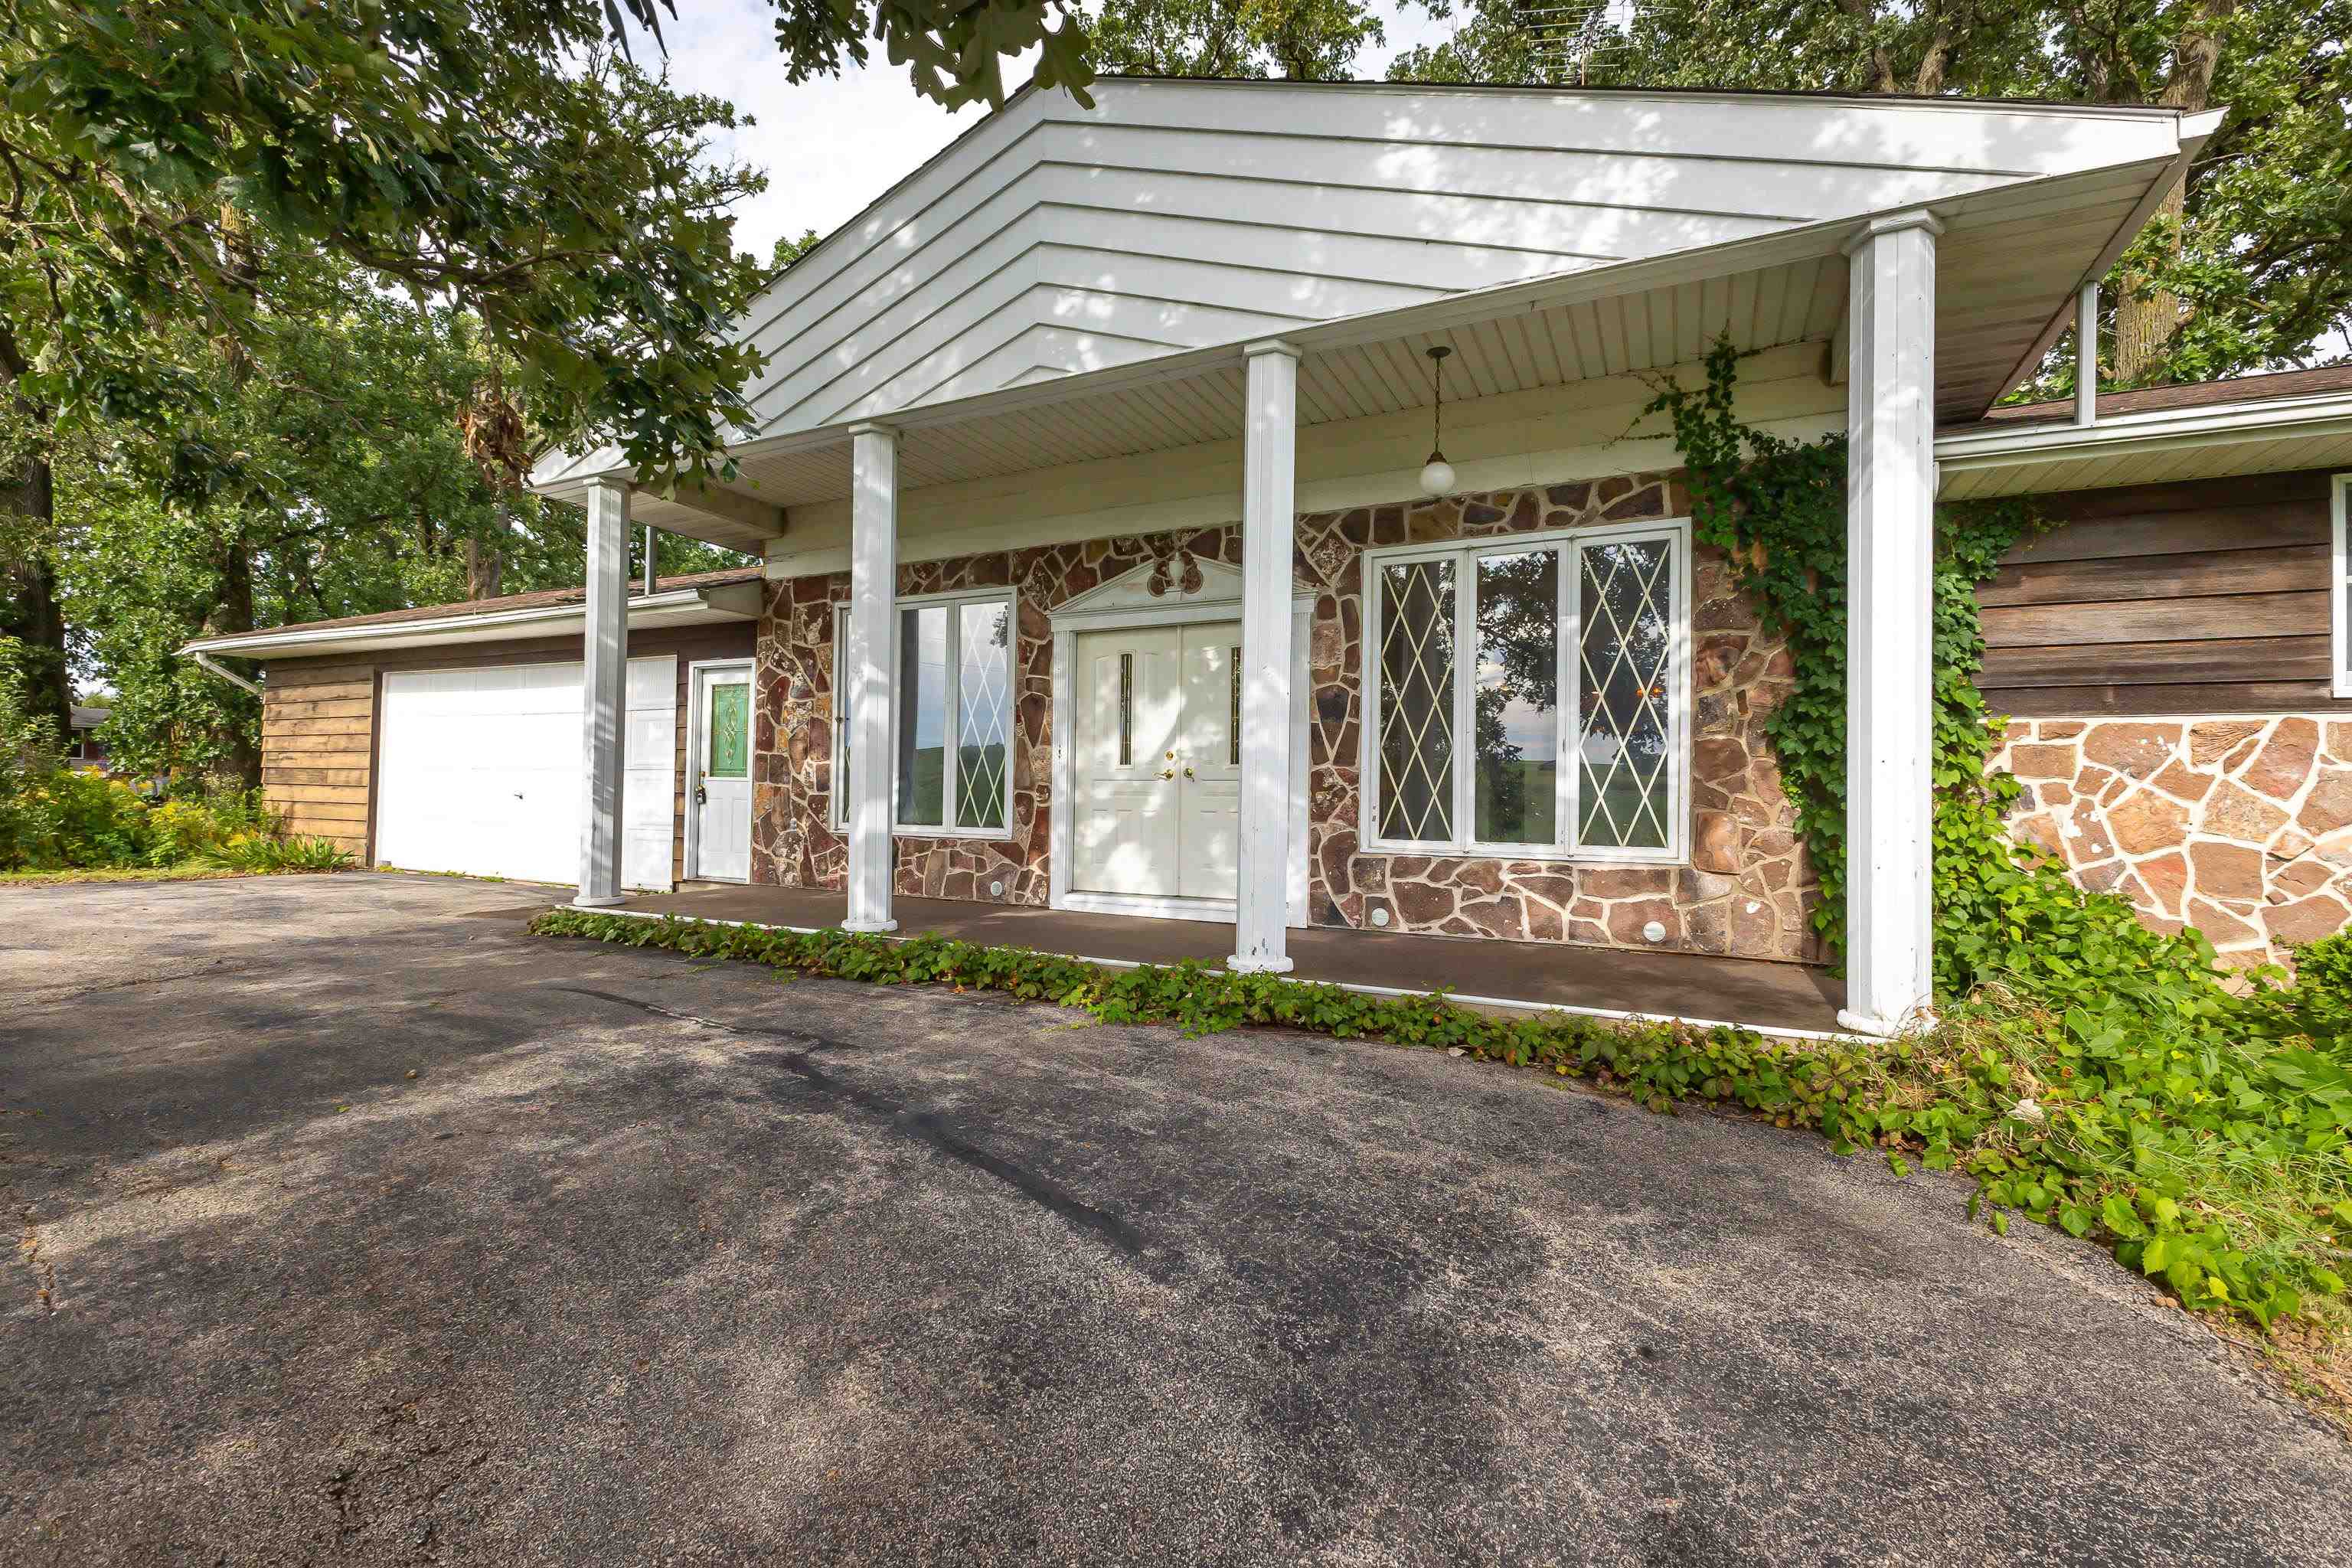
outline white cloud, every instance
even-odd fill
[[[982,118],[986,109],[975,105],[952,114],[915,94],[903,69],[889,66],[877,46],[869,67],[794,87],[786,82],[772,32],[773,9],[764,0],[680,0],[677,17],[663,17],[669,79],[679,89],[724,98],[755,118],[757,125],[715,141],[714,152],[766,171],[771,189],[739,210],[738,246],[763,258],[776,238],[811,229],[828,234]],[[1380,4],[1390,38],[1386,48],[1368,51],[1356,62],[1360,76],[1378,79],[1402,47],[1444,37],[1452,24],[1433,22],[1423,10]],[[656,67],[661,52],[642,37],[634,44],[639,62]],[[1008,87],[1027,79],[1028,64],[1007,65]]]

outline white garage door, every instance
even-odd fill
[[[376,859],[396,867],[577,884],[581,864],[583,666],[568,663],[386,674],[383,681]],[[675,779],[676,660],[667,657],[629,660],[624,792],[624,886],[665,890],[671,885]]]

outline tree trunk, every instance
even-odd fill
[[[24,540],[7,564],[7,604],[0,615],[0,633],[21,639],[26,650],[26,696],[31,714],[51,720],[60,742],[69,739],[72,696],[67,646],[67,626],[59,599],[55,567],[44,542],[54,536],[54,489],[50,465],[44,459],[35,458],[14,484],[0,489],[0,511],[15,512],[22,521],[16,530]]]
[[[9,546],[5,564],[6,600],[0,604],[0,633],[20,638],[28,651],[27,698],[33,714],[51,719],[61,742],[70,738],[71,689],[65,624],[50,549],[56,537],[54,480],[47,452],[37,448],[26,456],[24,468],[11,479],[0,479],[0,513],[14,514],[16,524],[0,530],[0,540]],[[10,399],[27,429],[45,430],[49,422],[49,412],[30,403],[15,389],[30,366],[14,333],[0,321],[0,374],[7,380]]]
[[[2116,310],[2114,374],[2124,385],[2137,384],[2158,375],[2164,358],[2184,319],[2183,303],[2176,294],[2155,286],[2149,274],[2128,269],[2121,276]],[[2238,0],[2205,0],[2185,23],[2174,47],[2172,68],[2158,103],[2194,113],[2208,108],[2221,48],[2218,28],[2236,10]],[[2156,216],[2170,228],[2169,248],[2177,255],[2185,211],[2185,185],[2176,184]]]
[[[466,572],[466,597],[470,600],[494,597],[499,595],[503,566],[502,556],[478,539],[468,538],[464,543],[464,558]]]
[[[215,604],[202,630],[206,637],[229,635],[255,630],[255,597],[251,551],[241,539],[228,542],[217,562],[219,588]],[[220,739],[226,762],[223,772],[233,773],[243,790],[257,790],[262,785],[259,723],[257,713],[252,721],[233,724]]]

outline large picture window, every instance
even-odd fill
[[[1688,534],[1680,522],[1368,552],[1364,839],[1370,849],[1649,860],[1676,860],[1684,852]]]
[[[895,823],[900,832],[987,835],[1004,833],[1010,819],[1013,603],[1009,594],[901,599],[896,626],[898,681],[894,744]],[[836,829],[845,826],[848,786],[849,704],[846,656],[849,613],[846,605],[835,608],[832,821]]]

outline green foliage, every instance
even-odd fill
[[[1105,0],[1094,21],[1091,46],[1097,64],[1112,72],[1169,76],[1321,80],[1348,80],[1355,56],[1363,46],[1382,44],[1385,29],[1377,14],[1358,0]]]
[[[2040,995],[2121,984],[2178,985],[2198,995],[2218,982],[2210,946],[2193,931],[2168,937],[2147,930],[2121,898],[2086,892],[2008,834],[2003,817],[2019,795],[2014,778],[1988,771],[2004,731],[1975,686],[1984,647],[1976,594],[2035,521],[2027,502],[1938,507],[1932,605],[1936,974],[1939,994],[1954,998],[1993,978],[2030,985]],[[1847,742],[1847,447],[1843,436],[1811,443],[1787,440],[1741,424],[1734,410],[1738,353],[1725,338],[1710,350],[1703,388],[1664,384],[1643,413],[1666,415],[1687,468],[1696,541],[1723,550],[1738,586],[1752,600],[1768,631],[1789,641],[1795,670],[1792,692],[1764,723],[1824,894],[1813,921],[1834,952],[1843,946]]]
[[[323,872],[349,869],[355,862],[350,853],[326,839],[308,837],[272,837],[240,835],[221,841],[194,858],[207,866],[247,873]]]
[[[247,0],[0,0],[0,157],[11,175],[0,208],[0,314],[18,341],[0,363],[25,396],[76,419],[167,422],[202,395],[187,360],[152,354],[155,338],[194,326],[232,359],[272,331],[273,271],[286,260],[341,259],[385,288],[452,302],[472,314],[515,368],[515,391],[544,431],[614,446],[644,474],[720,466],[724,427],[750,423],[740,395],[760,353],[723,329],[763,281],[760,261],[733,248],[730,205],[765,179],[710,157],[705,132],[735,131],[743,121],[722,100],[678,95],[606,49],[619,10],[601,0],[363,0],[317,5]],[[868,37],[879,37],[921,93],[948,103],[1003,98],[1001,59],[1038,48],[1040,84],[1082,87],[1088,69],[1061,0],[843,0],[839,5],[780,5],[775,32],[791,82],[866,60]],[[627,0],[642,22],[654,19],[652,0]]]
[[[2011,1212],[2097,1241],[2197,1309],[2226,1309],[2258,1322],[2338,1309],[2352,1245],[2352,1043],[2261,1036],[2150,1032],[2147,1001],[2134,993],[2063,1008],[2023,1005],[2008,994],[1980,995],[1936,1036],[1884,1041],[1788,1042],[1746,1030],[1605,1021],[1554,1012],[1504,1018],[1432,994],[1375,998],[1330,985],[1185,965],[1116,969],[1020,949],[985,947],[929,934],[901,940],[829,930],[812,932],[557,909],[534,918],[533,932],[762,963],[788,971],[887,984],[940,984],[1077,1008],[1108,1024],[1171,1024],[1196,1036],[1255,1024],[1432,1049],[1597,1083],[1664,1113],[1690,1101],[1738,1106],[1829,1138],[1840,1153],[1874,1145],[1899,1172],[1915,1162],[1967,1175],[1997,1229]],[[2215,987],[2200,999],[2216,1019],[2238,1002]],[[2284,1003],[2266,993],[2245,1006],[2279,1021]]]
[[[348,856],[321,841],[281,840],[278,823],[255,792],[237,790],[148,799],[123,779],[65,766],[53,744],[38,740],[25,743],[18,681],[0,660],[0,874],[100,869],[130,870],[204,865],[249,870],[339,869],[351,863]]]
[[[2232,989],[2200,933],[2151,931],[2120,897],[2081,889],[2058,865],[2010,837],[2003,816],[2020,795],[2016,780],[1989,768],[2004,730],[1974,686],[1984,651],[1976,593],[2034,520],[2021,504],[1939,508],[1933,595],[1936,980],[1946,1019],[1928,1039],[1895,1043],[1840,1131],[1975,1180],[1975,1200],[1999,1229],[2012,1212],[2099,1241],[2193,1307],[2230,1309],[2263,1324],[2339,1295],[2348,1256],[2343,1208],[2352,1191],[2352,941],[2334,937],[2305,951],[2306,976],[2294,990]],[[1725,341],[1710,353],[1705,387],[1664,386],[1646,412],[1667,415],[1687,465],[1697,540],[1720,548],[1769,630],[1789,638],[1798,675],[1795,691],[1765,724],[1825,890],[1818,925],[1834,943],[1843,934],[1846,761],[1845,442],[1788,442],[1742,426],[1733,410],[1738,354]]]

